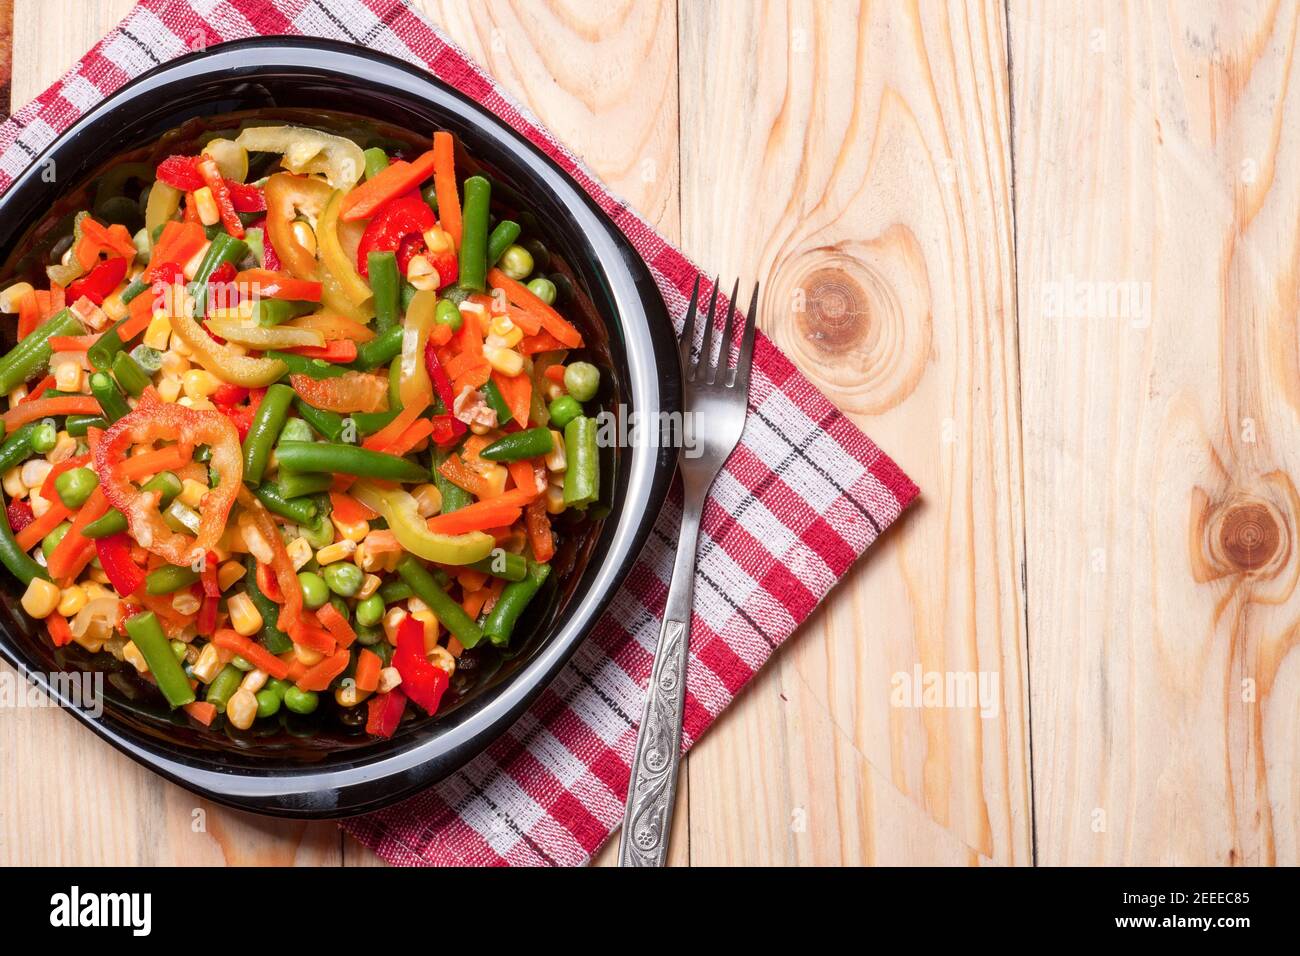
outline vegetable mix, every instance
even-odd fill
[[[457,670],[485,648],[508,648],[522,615],[550,579],[557,540],[556,515],[589,507],[600,495],[595,419],[586,413],[600,386],[599,369],[569,355],[584,345],[582,333],[555,308],[562,280],[541,274],[549,255],[513,221],[495,217],[490,180],[457,174],[453,137],[438,131],[424,153],[401,156],[307,127],[258,126],[209,139],[197,155],[175,155],[131,173],[148,182],[139,204],[102,205],[79,214],[43,290],[22,281],[0,292],[0,309],[16,316],[18,345],[0,359],[1,417],[0,562],[25,585],[23,609],[45,622],[50,640],[112,655],[145,675],[168,705],[206,726],[223,719],[242,731],[283,711],[308,715],[328,705],[363,714],[369,735],[390,737],[406,715],[436,714]]]

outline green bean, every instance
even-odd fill
[[[237,265],[248,253],[249,249],[247,243],[224,232],[215,235],[190,284],[193,290],[194,314],[201,316],[205,314],[209,280],[214,271],[224,264]]]
[[[282,516],[300,525],[312,523],[318,512],[317,506],[310,498],[304,497],[287,498],[283,496],[278,486],[270,483],[264,483],[253,489],[253,493],[269,511]]]
[[[369,341],[359,346],[357,358],[348,366],[354,370],[369,371],[386,364],[401,354],[403,331],[401,326],[397,325],[382,332]]]
[[[264,395],[253,418],[243,444],[243,481],[254,487],[260,484],[268,462],[271,451],[284,425],[289,405],[295,397],[293,389],[283,384],[272,384]]]
[[[127,633],[143,657],[159,688],[170,706],[174,709],[194,701],[195,697],[183,668],[172,651],[169,643],[153,612],[146,611],[126,619],[125,626]]]
[[[276,483],[279,494],[286,499],[295,499],[329,490],[333,483],[332,476],[313,473],[302,474],[295,472],[288,473],[282,468],[278,476]]]
[[[151,376],[161,371],[162,357],[162,352],[142,343],[134,348],[129,354],[134,361],[147,375]]]
[[[365,162],[365,169],[364,174],[366,180],[372,179],[389,166],[388,154],[381,148],[373,147],[362,151]]]
[[[316,307],[315,303],[294,300],[259,298],[253,307],[252,316],[256,324],[263,327],[271,327],[313,311]]]
[[[381,334],[400,324],[400,278],[395,253],[388,251],[371,251],[367,257],[369,280],[374,297],[375,317],[375,331]]]
[[[14,466],[24,461],[33,454],[32,438],[37,423],[29,423],[22,426],[11,435],[7,437],[0,447],[0,473],[6,472]]]
[[[565,426],[566,468],[564,491],[564,504],[569,507],[584,508],[599,496],[599,456],[596,439],[597,425],[595,419],[580,415]]]
[[[232,664],[227,664],[209,684],[205,697],[205,701],[214,705],[218,713],[224,713],[229,699],[238,689],[244,677],[244,673]]]
[[[483,622],[482,629],[494,645],[503,646],[508,644],[513,630],[521,614],[537,593],[550,574],[550,565],[529,562],[528,575],[524,580],[507,585]]]
[[[131,281],[121,295],[122,304],[129,304],[131,301],[150,287],[151,281],[148,277],[148,270]]]
[[[106,418],[110,423],[115,422],[129,413],[130,408],[118,386],[107,372],[97,371],[90,376],[90,386],[92,394],[98,402]]]
[[[188,567],[182,567],[171,565],[163,565],[148,573],[145,583],[146,590],[148,594],[157,596],[171,594],[195,583],[199,580],[199,573]]]
[[[259,636],[262,645],[273,654],[281,654],[291,649],[293,645],[287,634],[278,628],[279,606],[264,595],[257,584],[256,577],[256,560],[250,556],[246,564],[245,591],[262,617],[263,624]]]
[[[417,597],[424,602],[443,625],[467,648],[475,647],[484,635],[478,625],[468,616],[460,605],[451,599],[430,574],[413,556],[405,555],[398,563],[397,570],[402,579],[409,585]]]
[[[102,415],[84,414],[66,416],[65,428],[72,437],[84,437],[90,428],[106,429],[110,423]]]
[[[511,246],[519,236],[521,229],[518,223],[510,220],[503,220],[498,223],[489,236],[487,254],[487,259],[489,267],[495,266],[507,248]]]
[[[2,497],[0,497],[0,563],[26,587],[34,578],[49,580],[48,572],[39,564],[23,551],[14,538]]]
[[[582,405],[570,395],[561,395],[551,402],[549,408],[550,422],[558,429],[563,429],[572,420],[582,415]]]
[[[342,376],[348,371],[348,367],[328,362],[321,359],[310,358],[297,354],[272,350],[265,353],[266,357],[281,361],[286,365],[288,374],[302,374],[317,379],[324,379]]]
[[[7,394],[37,375],[40,370],[48,365],[52,352],[49,342],[51,337],[83,334],[85,328],[71,309],[63,309],[39,326],[30,334],[19,341],[16,346],[0,359],[0,393]]]
[[[278,447],[277,458],[281,464],[296,471],[323,472],[378,478],[414,483],[427,481],[429,475],[426,469],[411,461],[394,455],[339,443],[285,442]]]
[[[466,178],[463,183],[464,199],[462,218],[462,239],[460,249],[458,283],[479,292],[484,292],[488,250],[488,227],[491,186],[485,177],[474,175]]]
[[[546,455],[553,451],[554,443],[549,428],[535,427],[506,435],[489,445],[480,452],[480,457],[490,461],[511,462]]]
[[[498,426],[503,425],[513,420],[513,414],[495,382],[489,378],[482,388],[484,399],[487,405],[496,412]]]
[[[511,581],[521,581],[526,577],[528,568],[527,559],[520,555],[496,548],[490,556],[467,566],[473,569],[496,577]]]
[[[391,580],[382,585],[377,593],[383,599],[386,604],[390,604],[411,598],[415,593],[408,583],[401,580]]]
[[[114,534],[128,530],[127,518],[117,509],[111,509],[100,518],[92,522],[83,529],[83,534],[87,537],[93,539],[108,537]],[[183,488],[180,481],[172,472],[162,472],[152,478],[142,486],[142,491],[157,491],[160,495],[159,510],[167,509]]]
[[[133,397],[139,397],[151,383],[151,378],[127,352],[121,351],[115,355],[112,364],[112,372],[120,388]]]
[[[442,474],[438,467],[452,452],[436,452],[433,474],[435,485],[441,494],[442,500],[442,513],[448,513],[456,511],[473,503],[473,498],[470,493],[453,483]]]

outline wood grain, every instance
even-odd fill
[[[1016,2],[1010,8],[1015,114],[1016,221],[1024,409],[1037,841],[1043,863],[1216,865],[1300,863],[1300,805],[1296,801],[1300,660],[1294,652],[1300,620],[1300,503],[1294,486],[1300,463],[1300,362],[1296,334],[1300,265],[1300,80],[1294,64],[1298,12],[1294,4],[1047,5]]]
[[[680,29],[683,235],[686,250],[723,276],[764,277],[762,326],[804,371],[881,443],[925,490],[921,505],[863,562],[691,756],[691,838],[693,863],[783,863],[938,862],[960,851],[1006,864],[1031,862],[1024,609],[1020,587],[1022,540],[1007,70],[1003,16],[999,5],[815,3],[683,4]],[[996,675],[999,685],[988,718],[971,706],[892,707],[893,675],[925,672]],[[907,800],[875,799],[892,786]]]

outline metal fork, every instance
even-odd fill
[[[755,283],[735,367],[729,367],[738,279],[729,300],[717,362],[711,358],[719,286],[715,279],[698,359],[691,358],[699,301],[700,280],[697,276],[679,345],[684,377],[684,428],[689,454],[678,456],[684,491],[683,511],[677,551],[645,705],[637,739],[619,853],[619,866],[662,866],[666,857],[679,768],[696,553],[702,510],[709,489],[741,437],[746,415],[759,286]]]

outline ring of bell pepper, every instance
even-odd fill
[[[435,713],[451,679],[445,670],[429,662],[425,654],[424,635],[424,624],[412,617],[406,617],[398,628],[397,645],[391,661],[402,678],[400,686],[404,695],[431,715]]]
[[[67,301],[75,303],[84,296],[97,306],[102,305],[103,301],[124,280],[128,267],[128,259],[121,257],[115,257],[104,260],[92,268],[90,272],[70,283],[66,291]]]
[[[439,564],[460,566],[470,564],[488,557],[495,546],[495,537],[480,530],[454,535],[441,534],[430,531],[424,518],[420,516],[418,503],[412,495],[400,489],[384,489],[368,481],[358,481],[351,489],[352,497],[383,517],[403,549],[419,557]]]
[[[172,306],[168,311],[170,324],[174,334],[182,340],[203,367],[228,383],[250,388],[267,386],[278,380],[287,369],[284,363],[276,359],[256,358],[240,354],[224,344],[218,343],[190,316],[184,305],[186,297],[178,287],[170,297]]]
[[[261,536],[270,547],[272,552],[271,566],[282,602],[277,625],[282,630],[288,632],[297,626],[302,617],[303,597],[301,586],[292,560],[287,552],[277,524],[270,514],[251,492],[240,485],[237,499],[241,507],[247,512]],[[242,481],[242,459],[236,476]]]
[[[451,381],[447,373],[437,356],[437,346],[431,338],[425,346],[425,365],[436,395],[444,407],[444,413],[432,415],[434,428],[431,436],[436,445],[442,448],[451,447],[467,430],[468,426],[452,414],[455,398]]]
[[[297,394],[308,404],[320,409],[337,413],[365,412],[372,413],[386,410],[388,386],[382,377],[354,371],[335,377],[316,379],[308,375],[294,374],[290,376],[290,382]]]
[[[202,157],[194,156],[172,155],[157,165],[156,176],[158,181],[182,192],[193,192],[208,184],[199,167]],[[224,187],[236,212],[256,212],[266,209],[266,202],[261,189],[255,186],[223,178]]]
[[[435,214],[418,192],[412,191],[395,198],[382,206],[369,221],[364,231],[357,249],[357,270],[363,276],[368,276],[368,256],[370,252],[397,251],[407,237],[422,237],[423,233],[437,224]],[[404,275],[407,270],[399,258],[399,269]]]
[[[287,173],[277,173],[268,178],[264,189],[267,208],[266,227],[271,246],[283,268],[299,279],[314,280],[318,279],[318,267],[314,254],[299,243],[293,233],[293,222],[299,211],[318,217],[331,197],[331,190],[327,182]]]
[[[133,411],[113,424],[102,436],[95,451],[95,465],[105,496],[111,504],[126,516],[131,535],[139,545],[179,567],[192,564],[196,552],[205,554],[216,547],[225,529],[227,518],[242,482],[242,450],[235,426],[217,411],[194,409],[162,401],[151,387],[145,390]],[[187,456],[197,444],[205,444],[211,449],[211,466],[220,477],[220,483],[205,494],[199,529],[195,539],[170,530],[158,511],[159,493],[141,491],[121,471],[131,446],[160,440],[175,441]]]

